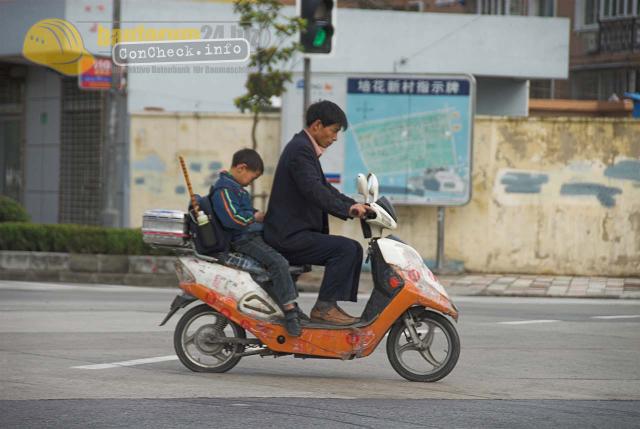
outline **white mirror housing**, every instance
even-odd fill
[[[357,192],[363,196],[364,198],[364,203],[368,203],[368,187],[367,180],[364,175],[364,174],[359,173],[361,174],[358,174],[356,180],[356,184]]]
[[[374,202],[378,200],[379,192],[379,183],[377,178],[375,174],[371,173],[368,176],[368,186],[367,184],[369,198],[369,202],[373,203]]]

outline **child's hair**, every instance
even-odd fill
[[[336,104],[327,100],[323,100],[310,105],[306,113],[306,125],[309,126],[319,119],[324,127],[335,124],[339,124],[343,130],[347,130],[348,126],[348,122],[344,111]]]
[[[242,149],[234,153],[232,160],[232,168],[240,164],[246,164],[249,170],[262,173],[264,172],[264,166],[263,161],[259,154],[255,150],[246,148],[248,149]]]

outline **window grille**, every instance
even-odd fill
[[[0,64],[0,195],[5,195],[23,203],[24,163],[24,149],[23,145],[24,135],[23,113],[24,101],[24,79],[12,77],[10,64]]]
[[[70,223],[92,225],[100,225],[102,197],[101,186],[101,159],[103,111],[103,97],[101,92],[95,91],[81,91],[78,87],[77,78],[64,78],[62,86],[61,151],[60,182],[60,206],[59,219],[60,223]]]

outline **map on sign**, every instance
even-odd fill
[[[380,192],[396,202],[413,204],[458,205],[466,204],[470,197],[470,186],[472,111],[472,79],[456,77],[447,79],[417,78],[388,79],[380,78],[349,78],[347,88],[347,115],[350,125],[346,135],[344,185],[346,193],[355,194],[355,177],[360,172],[374,172],[380,181]]]

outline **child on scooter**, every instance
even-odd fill
[[[231,249],[255,259],[264,266],[269,273],[273,283],[275,293],[284,310],[285,316],[285,328],[290,335],[296,337],[301,334],[300,311],[296,303],[298,295],[297,290],[289,272],[289,263],[281,254],[265,243],[262,236],[264,213],[257,210],[253,207],[250,194],[244,188],[262,175],[264,169],[263,161],[258,153],[251,149],[242,149],[233,155],[231,169],[222,172],[212,191],[212,200],[215,213],[225,229],[231,232]]]

